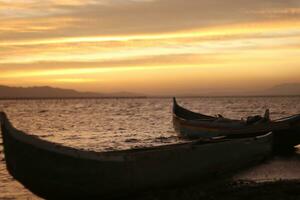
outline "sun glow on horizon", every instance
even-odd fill
[[[284,82],[299,82],[300,72],[300,19],[298,15],[300,8],[287,6],[282,8],[275,7],[267,9],[251,7],[251,10],[244,10],[242,5],[230,5],[235,8],[236,13],[230,13],[231,7],[226,5],[223,10],[219,10],[227,20],[222,18],[210,19],[210,11],[203,15],[191,6],[189,11],[208,19],[203,22],[190,18],[194,25],[189,25],[188,21],[183,21],[170,25],[168,20],[168,13],[163,13],[161,21],[145,25],[147,19],[133,20],[124,16],[124,26],[117,21],[121,6],[126,6],[134,12],[139,13],[135,6],[164,5],[163,1],[132,2],[126,0],[121,4],[115,4],[96,0],[85,3],[77,1],[65,3],[55,3],[48,1],[43,4],[36,4],[36,8],[46,6],[52,10],[44,14],[29,3],[25,5],[17,1],[14,5],[4,4],[12,9],[25,12],[15,15],[11,12],[0,18],[3,25],[0,29],[0,84],[17,85],[52,85],[65,87],[80,88],[111,91],[125,90],[139,92],[148,91],[162,93],[169,90],[175,85],[182,87],[182,91],[187,90],[198,92],[202,85],[217,88],[222,84],[242,89],[238,85],[249,89],[254,88],[249,82],[256,82],[260,88]],[[107,13],[107,16],[99,15],[99,11],[94,13],[95,17],[103,20],[98,23],[77,13],[84,12],[95,7]],[[175,0],[171,6],[177,9],[181,1]],[[202,2],[205,8],[205,0],[197,1],[190,1],[197,4]],[[132,22],[137,23],[136,28],[130,29]],[[217,8],[209,7],[212,13]],[[69,10],[68,6],[72,6],[73,10]]]

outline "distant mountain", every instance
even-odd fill
[[[146,95],[139,94],[127,92],[107,93],[85,92],[80,92],[75,90],[69,89],[56,88],[47,86],[39,87],[17,87],[1,86],[0,84],[0,99],[17,98],[92,98],[115,97],[145,97]],[[248,92],[232,91],[215,91],[203,93],[197,95],[193,94],[188,95],[188,94],[183,95],[183,94],[180,95],[178,94],[174,96],[271,96],[294,95],[300,95],[300,83],[291,83],[289,84],[285,84],[277,85],[271,88],[263,90],[257,91]],[[169,94],[165,96],[170,96],[170,94]]]
[[[300,83],[287,83],[289,84],[285,84],[277,85],[264,91],[263,93],[266,95],[300,95]]]
[[[96,97],[94,98],[105,97],[138,97],[143,95],[132,93],[127,92],[113,93],[106,93],[84,92],[80,92],[75,90],[69,89],[65,89],[49,87],[50,86],[36,87],[18,87],[0,86],[0,99],[11,98],[89,98]]]
[[[231,90],[223,91],[219,91],[210,93],[208,96],[296,96],[300,95],[300,83],[289,83],[287,84],[282,84],[274,86],[270,88],[265,89],[248,91],[244,92],[240,91],[229,91]]]
[[[207,90],[209,89],[203,90],[201,90],[197,93],[192,93],[178,94],[174,96],[188,97],[209,96],[215,97],[232,96],[300,96],[300,83],[290,83],[288,84],[282,84],[274,86],[270,88],[264,89],[257,89],[253,90],[245,91],[231,89],[223,89],[223,90],[219,88],[215,89],[210,89],[210,91]]]

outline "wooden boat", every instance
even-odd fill
[[[173,125],[175,130],[181,137],[188,138],[208,138],[212,137],[225,136],[229,134],[251,134],[255,133],[260,134],[267,133],[272,131],[274,135],[274,147],[278,149],[278,150],[291,148],[296,145],[300,144],[300,114],[272,121],[268,118],[266,113],[266,117],[259,117],[249,118],[251,119],[246,121],[242,120],[236,120],[225,118],[221,116],[215,117],[193,112],[182,107],[178,104],[175,98],[173,98]]]
[[[42,140],[32,135],[29,135],[13,127],[4,113],[0,113],[5,157],[7,168],[11,175],[17,180],[34,193],[44,198],[51,199],[76,199],[113,198],[153,189],[183,185],[189,184],[194,182],[198,183],[221,174],[233,172],[250,164],[259,161],[269,155],[272,150],[272,133],[257,136],[241,137],[230,136],[219,139],[202,140],[198,140],[177,144],[168,145],[156,147],[116,151],[112,152],[97,152],[81,150],[63,146],[50,142]]]

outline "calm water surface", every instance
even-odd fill
[[[105,99],[63,100],[4,100],[0,101],[0,110],[4,110],[8,115],[15,127],[24,131],[30,134],[36,135],[43,139],[82,149],[86,149],[98,151],[108,151],[120,149],[127,149],[148,146],[154,146],[182,142],[174,132],[171,121],[171,99],[161,98],[163,99],[148,98],[150,99]],[[178,99],[179,103],[193,110],[212,115],[221,114],[226,117],[235,118],[244,118],[250,115],[263,114],[265,109],[271,108],[271,117],[274,119],[294,114],[300,113],[300,97],[245,97],[243,98],[186,98]],[[269,180],[272,179],[300,179],[300,159],[295,153],[295,157],[286,159],[276,158],[236,177],[239,179]],[[4,163],[2,144],[0,139],[0,199],[35,199],[37,198],[12,179],[7,173]]]

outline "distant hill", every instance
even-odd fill
[[[226,91],[222,91],[212,92],[206,96],[296,96],[300,95],[300,83],[289,83],[287,84],[282,84],[274,86],[270,88],[258,90],[254,90],[245,92],[237,91],[229,91],[231,90]]]
[[[285,84],[277,85],[264,91],[263,93],[266,95],[300,95],[300,83],[287,83],[289,84]]]
[[[178,94],[174,96],[189,97],[194,97],[209,96],[214,97],[235,96],[300,96],[300,83],[290,83],[286,84],[282,84],[274,86],[270,88],[264,89],[266,88],[260,89],[256,89],[248,91],[244,91],[231,89],[223,89],[223,90],[219,88],[214,89],[210,89],[210,91],[208,91],[208,89],[203,90],[203,89],[198,91],[200,92],[196,93],[192,93]]]
[[[0,99],[28,98],[94,98],[117,97],[145,97],[146,95],[139,94],[127,92],[107,93],[85,92],[80,92],[75,90],[69,89],[56,88],[47,86],[39,87],[17,87],[1,86],[0,84]],[[188,94],[182,95],[176,95],[179,96],[275,96],[292,95],[297,96],[295,95],[300,95],[300,83],[291,83],[289,84],[285,84],[277,85],[271,88],[263,90],[257,91],[248,92],[230,91],[222,91],[209,92],[196,95],[195,94],[187,95]]]
[[[17,87],[1,86],[0,84],[0,99],[11,98],[89,98],[96,97],[94,98],[107,97],[138,97],[143,95],[132,93],[127,92],[113,93],[104,93],[84,92],[80,92],[75,90],[69,89],[64,89],[51,87],[47,86],[39,87]]]

